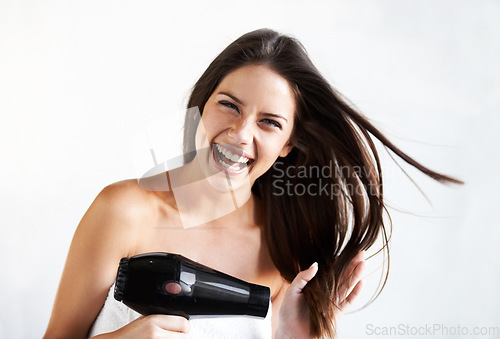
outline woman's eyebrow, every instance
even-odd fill
[[[229,93],[225,92],[221,92],[223,91],[219,92],[218,93],[218,94],[222,94],[227,96],[229,97],[239,104],[244,106],[243,102],[240,100],[235,96]]]
[[[263,113],[262,115],[266,116],[267,117],[271,117],[283,119],[285,122],[289,122],[288,121],[284,116],[278,114],[270,113]]]

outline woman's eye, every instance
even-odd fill
[[[219,101],[219,105],[220,104],[224,106],[228,107],[235,110],[235,111],[239,112],[239,111],[238,107],[234,104],[230,102],[226,101]]]
[[[281,129],[282,129],[281,123],[280,125],[277,121],[270,119],[263,119],[262,121],[267,124],[274,127]]]

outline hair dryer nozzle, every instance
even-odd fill
[[[115,284],[114,292],[114,296],[116,300],[121,301],[123,300],[124,291],[127,280],[128,272],[128,268],[129,258],[122,258],[120,261],[116,279]]]

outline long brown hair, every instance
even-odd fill
[[[188,108],[197,106],[202,112],[206,102],[217,86],[226,75],[240,67],[251,64],[265,65],[286,79],[294,91],[296,102],[296,116],[291,141],[294,147],[287,157],[278,159],[274,165],[254,183],[252,191],[263,200],[266,211],[266,237],[273,262],[285,280],[291,282],[298,272],[308,267],[314,261],[318,262],[320,269],[314,279],[308,283],[303,292],[309,308],[311,332],[314,336],[333,337],[336,333],[334,316],[340,278],[357,253],[372,246],[380,234],[384,244],[383,249],[388,253],[387,241],[389,234],[383,219],[385,208],[383,197],[382,170],[373,137],[379,140],[382,145],[408,163],[437,181],[459,183],[456,179],[434,172],[411,158],[394,145],[363,116],[343,100],[341,96],[323,77],[313,64],[301,43],[297,40],[269,29],[261,29],[243,35],[228,46],[209,66],[194,86],[188,104]],[[184,139],[185,163],[193,159],[194,132],[193,117],[188,114],[186,118]]]

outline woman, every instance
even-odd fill
[[[75,234],[64,270],[46,337],[87,337],[91,328],[107,317],[108,292],[113,283],[120,258],[148,252],[168,252],[177,253],[239,278],[271,288],[272,334],[277,338],[334,337],[335,319],[346,305],[353,301],[362,287],[363,251],[371,246],[380,234],[387,241],[383,218],[384,207],[381,168],[372,136],[397,155],[429,176],[441,182],[459,182],[454,179],[434,172],[419,164],[392,144],[361,115],[344,102],[313,65],[301,44],[297,40],[263,28],[244,35],[228,46],[211,64],[195,85],[188,103],[184,141],[184,166],[157,176],[110,185],[101,192],[83,218]],[[155,315],[120,324],[120,328],[101,337],[147,337],[157,335],[176,338],[196,329],[194,320],[191,324],[182,317]]]

